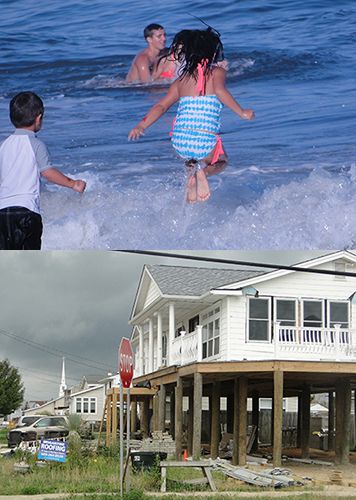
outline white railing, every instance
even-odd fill
[[[300,327],[280,326],[280,323],[275,323],[274,347],[276,357],[285,353],[303,353],[312,355],[315,354],[331,356],[336,359],[343,358],[349,358],[354,356],[354,351],[352,339],[352,331],[349,329],[341,329],[340,325],[334,325],[334,328],[322,328]]]
[[[171,351],[170,356],[170,365],[178,365],[182,366],[194,362],[198,362],[202,360],[202,327],[198,326],[194,331],[189,333],[181,332],[180,336],[174,339],[170,347]]]

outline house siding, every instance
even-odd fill
[[[151,280],[149,285],[143,306],[143,310],[149,307],[154,301],[160,297],[160,291],[156,283]]]
[[[329,275],[320,275],[297,273],[293,273],[253,285],[258,291],[260,297],[312,299],[347,300],[356,289],[356,282],[354,278],[339,279]],[[229,343],[230,347],[229,352],[230,355],[229,360],[239,360],[246,359],[251,360],[270,359],[274,357],[274,347],[273,343],[263,342],[246,342],[247,328],[247,296],[230,297],[230,322]],[[352,305],[350,317],[350,327],[356,327],[356,305]],[[333,262],[318,266],[318,269],[336,270]]]

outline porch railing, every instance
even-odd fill
[[[354,351],[352,339],[353,335],[351,329],[342,329],[340,325],[334,325],[334,328],[319,328],[282,326],[276,322],[274,330],[274,347],[276,356],[280,354],[287,353],[321,354],[332,354],[336,359],[341,358],[347,358],[354,355]]]
[[[188,364],[194,362],[198,362],[202,360],[202,326],[198,326],[194,331],[189,333],[181,332],[180,336],[175,338],[170,346],[171,350],[170,357],[170,364],[177,365],[183,365]]]

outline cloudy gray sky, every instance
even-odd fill
[[[128,321],[143,264],[160,264],[204,266],[209,264],[165,258],[126,254],[118,252],[57,252],[0,252],[0,359],[8,358],[12,364],[19,368],[26,388],[25,399],[43,400],[57,397],[60,383],[62,356],[66,354],[66,373],[68,386],[78,382],[83,374],[106,375],[108,371],[117,371],[117,350],[121,336],[130,336],[131,330]],[[232,251],[210,252],[193,252],[198,255],[276,264],[292,264],[328,252],[254,252]]]

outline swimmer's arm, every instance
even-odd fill
[[[81,193],[85,190],[86,182],[82,180],[75,180],[68,177],[56,169],[52,167],[42,171],[40,174],[50,182],[55,184],[69,188]]]
[[[131,130],[128,136],[128,140],[134,140],[139,138],[139,136],[144,135],[144,130],[151,126],[154,123],[176,102],[177,102],[179,98],[178,85],[175,81],[170,87],[166,96],[160,100],[157,104],[153,106],[144,119],[142,119],[138,125]]]
[[[247,119],[249,120],[254,118],[254,114],[253,110],[249,109],[243,109],[238,103],[227,89],[225,85],[226,72],[223,68],[219,67],[214,70],[213,80],[214,84],[214,91],[221,103],[228,107],[243,119]]]
[[[149,62],[148,57],[144,54],[139,54],[136,58],[134,62],[135,65],[137,70],[138,76],[138,80],[143,83],[147,83],[152,81],[152,77],[151,73],[149,69]]]

